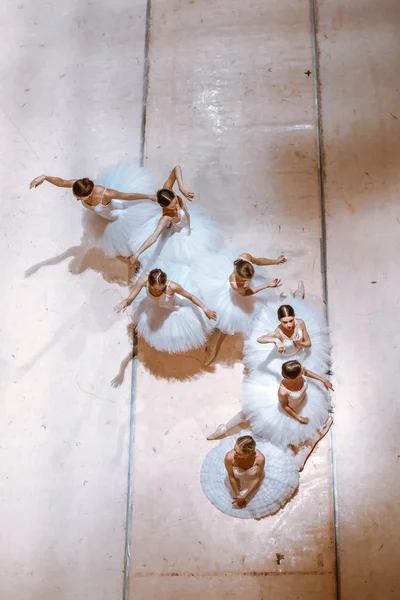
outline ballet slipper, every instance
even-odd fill
[[[215,358],[217,353],[216,348],[206,346],[206,354],[204,362],[204,366],[208,366],[213,362]]]
[[[333,423],[333,417],[328,417],[320,432],[320,436],[317,441],[313,444],[311,448],[308,452],[304,459],[301,458],[302,452],[299,453],[295,458],[298,464],[300,473],[303,469],[308,459],[318,444],[325,436],[328,432]]]
[[[297,288],[292,294],[293,298],[297,297],[295,296],[300,296],[304,301],[305,297],[305,289],[304,282],[301,280],[300,280]]]
[[[214,440],[220,437],[226,433],[227,431],[227,429],[225,425],[224,424],[220,424],[215,431],[208,436],[207,435],[207,440]]]

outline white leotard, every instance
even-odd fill
[[[288,397],[288,406],[294,410],[300,406],[303,401],[305,397],[308,386],[308,382],[305,378],[301,390],[297,391],[291,391],[282,384],[281,383],[282,387],[289,392]]]
[[[162,308],[165,308],[171,311],[179,310],[177,303],[176,293],[168,294],[167,293],[168,286],[170,282],[168,280],[167,284],[166,289],[160,296],[156,296],[152,295],[147,286],[146,287],[147,296],[158,306]]]
[[[284,333],[282,329],[279,329],[285,338],[283,342],[284,348],[284,352],[285,356],[290,356],[294,355],[303,350],[303,348],[299,348],[294,344],[293,339],[295,335],[298,339],[298,341],[304,341],[304,336],[302,328],[299,326],[297,321],[295,321],[296,327],[292,337],[290,338]]]
[[[106,219],[111,221],[116,220],[119,215],[114,212],[117,210],[123,209],[124,206],[122,201],[114,199],[106,205],[102,205],[102,200],[106,191],[106,187],[104,189],[101,200],[97,205],[93,206],[89,205],[82,199],[81,201],[84,207],[93,212]]]

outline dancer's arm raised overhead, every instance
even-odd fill
[[[177,164],[172,170],[168,178],[165,182],[163,186],[164,189],[168,189],[172,190],[175,183],[177,183],[179,189],[182,194],[187,200],[192,201],[194,197],[194,193],[187,191],[184,186],[183,181],[183,176],[181,167]]]

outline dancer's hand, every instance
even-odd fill
[[[129,259],[129,261],[135,272],[138,270],[139,266],[139,258],[136,254],[132,254],[132,255]]]
[[[45,181],[46,177],[45,175],[42,175],[37,177],[33,180],[32,180],[29,187],[30,189],[35,188],[42,184]]]
[[[128,306],[127,300],[124,300],[120,302],[114,309],[116,313],[120,313],[124,311],[125,311]]]
[[[187,200],[192,201],[194,197],[194,193],[188,191],[182,188],[179,188],[182,194]]]
[[[325,379],[323,382],[323,384],[327,390],[335,391],[334,390],[334,389],[330,381],[329,381]]]
[[[207,319],[214,320],[215,322],[216,318],[216,312],[208,308],[205,308],[204,311],[205,315],[209,318]]]
[[[237,495],[233,500],[232,504],[237,504],[235,505],[239,508],[243,508],[246,507],[247,503],[247,500],[243,497],[241,495]]]
[[[276,260],[276,264],[283,264],[287,262],[287,258],[283,255],[280,255]]]
[[[276,288],[282,286],[281,280],[276,278],[277,279],[275,279],[269,283],[268,287],[271,288]]]
[[[298,419],[301,424],[308,424],[309,422],[309,418],[300,416],[299,415]]]
[[[275,341],[276,348],[278,349],[279,353],[284,353],[285,351],[284,345],[282,341],[276,338]]]

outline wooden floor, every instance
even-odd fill
[[[398,1],[315,0],[316,49],[309,0],[233,2],[138,0],[81,4],[76,1],[44,4],[35,0],[28,5],[5,3],[1,10],[2,152],[0,171],[3,190],[0,248],[3,277],[3,320],[0,356],[1,390],[0,599],[15,600],[119,600],[125,591],[134,600],[202,600],[206,598],[297,600],[384,600],[400,596],[398,529],[399,468],[397,387],[400,284],[399,255],[400,128],[397,45],[400,11]],[[302,473],[299,491],[283,512],[259,522],[242,521],[222,515],[204,498],[198,476],[203,458],[214,443],[205,440],[208,433],[238,409],[242,375],[240,338],[228,340],[214,368],[201,369],[202,351],[167,360],[140,343],[131,389],[131,365],[123,369],[131,348],[129,316],[116,315],[112,309],[124,294],[125,266],[92,253],[86,257],[80,245],[80,209],[72,196],[46,184],[34,191],[28,189],[30,179],[42,173],[64,177],[95,176],[101,167],[126,159],[144,162],[158,186],[176,162],[182,165],[187,186],[222,228],[228,245],[267,255],[285,252],[290,260],[279,271],[287,293],[303,278],[309,294],[322,303],[325,283],[334,350],[335,424],[331,438],[324,439]],[[131,408],[135,422],[129,578],[124,579]],[[316,80],[320,104],[316,111]]]

